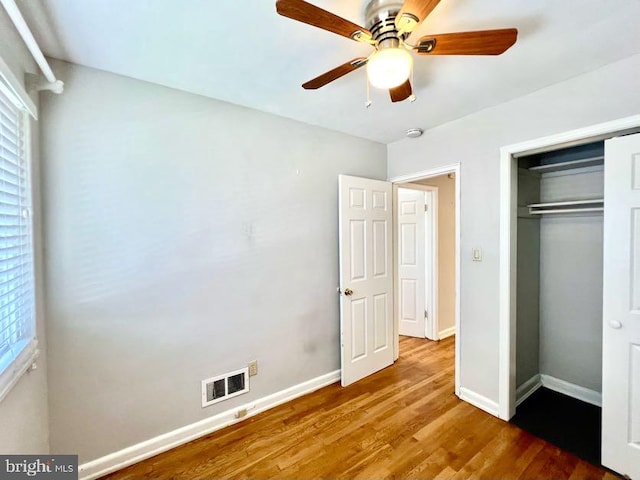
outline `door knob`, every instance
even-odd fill
[[[618,329],[619,329],[622,327],[622,323],[616,320],[613,320],[609,322],[611,328]]]
[[[349,289],[351,288],[346,288],[344,292],[345,295],[347,296],[351,296],[353,294],[353,290]]]

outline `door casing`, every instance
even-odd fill
[[[394,211],[393,213],[394,223],[397,221],[396,202],[396,195],[397,187],[404,184],[426,179],[446,174],[453,173],[455,177],[455,286],[455,325],[456,329],[455,346],[455,365],[454,369],[455,383],[455,395],[460,396],[461,363],[460,360],[461,351],[460,346],[463,333],[460,322],[460,209],[460,186],[461,182],[460,167],[460,163],[457,163],[418,172],[413,174],[394,177],[388,180],[394,184]],[[394,359],[397,359],[399,355],[399,318],[394,315]],[[397,259],[397,252],[395,251],[397,244],[397,225],[394,224],[393,231],[394,237],[393,241],[394,247],[394,259]],[[397,285],[397,269],[394,260],[394,285]]]
[[[621,119],[507,146],[500,148],[500,229],[499,306],[499,385],[498,414],[501,419],[508,420],[515,414],[516,402],[516,361],[515,352],[517,248],[517,159],[522,156],[546,152],[593,142],[640,131],[640,114]]]

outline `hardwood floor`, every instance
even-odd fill
[[[298,479],[329,478],[379,479],[388,478],[462,479],[613,479],[617,477],[549,444],[458,399],[454,394],[454,337],[437,342],[401,337],[400,358],[394,365],[347,388],[335,384],[234,425],[105,477],[111,479],[152,479],[293,478]]]

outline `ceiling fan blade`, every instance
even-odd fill
[[[416,52],[421,55],[499,55],[508,49],[516,42],[518,31],[514,28],[505,29],[452,33],[424,36],[420,39],[415,48]]]
[[[371,43],[372,39],[372,34],[366,29],[343,18],[302,0],[276,0],[276,11],[281,15],[352,39],[366,43]]]
[[[408,98],[412,95],[412,87],[409,79],[404,82],[404,83],[397,87],[391,88],[389,91],[392,102],[399,102],[404,100]]]
[[[410,33],[432,12],[435,7],[439,4],[440,0],[406,0],[396,18],[394,22],[399,33]]]
[[[317,89],[363,66],[367,63],[367,57],[358,57],[323,74],[301,85],[305,89]]]

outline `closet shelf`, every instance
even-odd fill
[[[568,161],[564,162],[542,165],[530,167],[529,170],[541,173],[546,173],[566,170],[586,167],[595,166],[599,166],[604,164],[604,156],[597,156],[584,159]]]
[[[529,215],[558,214],[566,213],[601,212],[604,210],[604,201],[603,197],[598,199],[580,200],[531,204],[527,206],[529,210]]]

